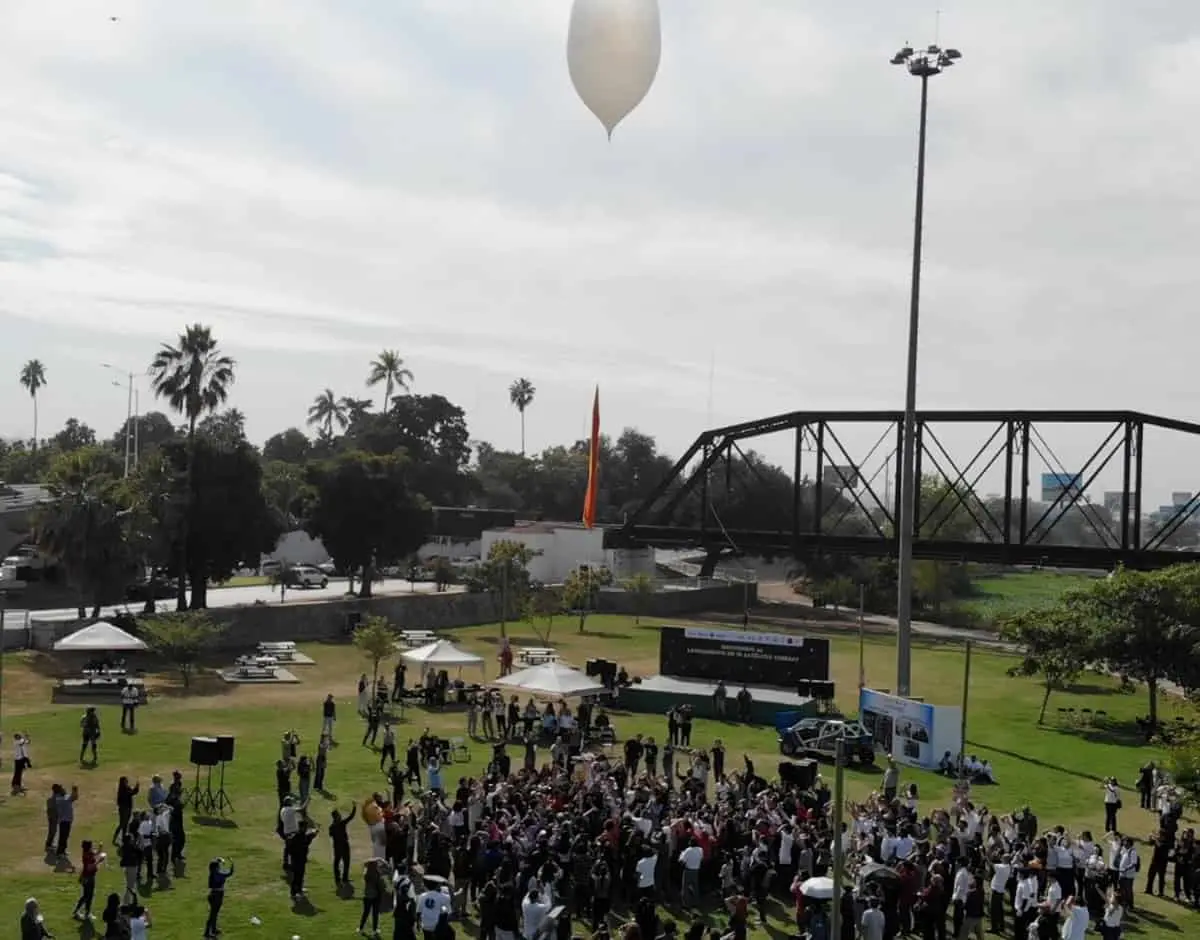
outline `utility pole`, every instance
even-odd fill
[[[844,877],[844,851],[842,831],[843,823],[844,789],[844,740],[839,738],[836,742],[835,756],[834,808],[833,828],[834,832],[833,853],[833,888],[831,904],[830,929],[830,937],[836,939],[841,937],[841,899]]]

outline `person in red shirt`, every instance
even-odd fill
[[[104,858],[99,846],[88,840],[84,840],[81,845],[81,863],[79,880],[81,887],[81,894],[74,908],[73,915],[76,919],[89,921],[93,920],[92,907],[95,895],[96,879],[98,872],[99,865]]]

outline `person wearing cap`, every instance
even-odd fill
[[[41,940],[52,937],[45,926],[38,902],[35,898],[30,898],[25,901],[24,910],[20,919],[20,940]]]
[[[209,909],[204,934],[205,940],[211,940],[219,935],[218,919],[225,895],[226,883],[234,875],[234,864],[230,861],[227,868],[224,867],[226,859],[218,857],[212,860],[209,865],[207,882],[208,892],[207,900]]]

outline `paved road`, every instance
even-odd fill
[[[208,593],[208,607],[213,608],[249,605],[259,602],[279,605],[280,601],[278,589],[268,586],[251,586],[212,589]],[[340,580],[331,581],[326,588],[289,589],[284,604],[289,605],[341,599],[346,590],[346,581]],[[377,597],[412,593],[429,593],[435,591],[435,584],[427,582],[411,582],[401,579],[390,579],[374,584],[373,592]],[[9,610],[4,618],[4,629],[24,629],[25,613],[21,610],[19,597],[11,597],[8,603]],[[40,621],[60,622],[77,620],[77,609],[68,609],[31,611],[31,616]],[[108,616],[126,610],[137,614],[143,606],[139,603],[102,608],[101,615]],[[169,600],[157,602],[160,610],[172,610],[175,602]],[[451,591],[462,589],[451,587]]]

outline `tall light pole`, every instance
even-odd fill
[[[915,480],[917,359],[918,351],[920,291],[928,89],[929,80],[953,65],[961,56],[959,50],[930,45],[919,52],[906,45],[891,60],[892,64],[906,67],[909,74],[921,80],[921,91],[918,150],[905,399],[902,441],[898,545],[897,656],[897,695],[906,696],[911,692],[911,635],[914,523],[920,483]]]
[[[137,432],[136,424],[139,416],[135,412],[135,396],[140,398],[135,391],[134,384],[134,375],[132,371],[126,372],[109,363],[101,363],[102,367],[110,371],[124,376],[127,381],[127,418],[125,432],[124,477],[129,477],[132,467],[136,467],[138,442],[136,438]],[[113,385],[119,387],[123,384],[114,379]],[[140,409],[140,400],[137,405]]]

